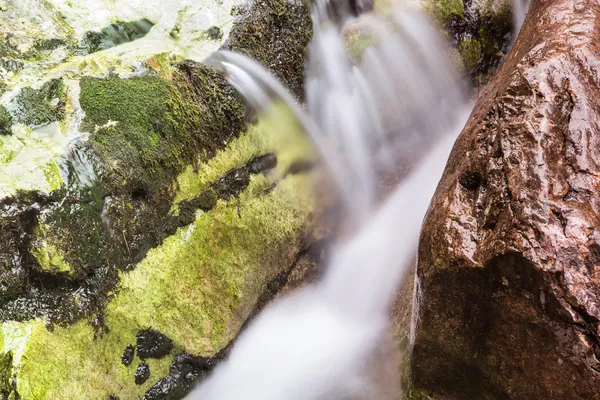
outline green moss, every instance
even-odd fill
[[[480,41],[472,39],[464,40],[460,45],[460,51],[463,59],[468,69],[475,69],[482,56],[482,46]]]
[[[82,129],[96,134],[91,137],[98,149],[106,156],[122,160],[126,162],[139,155],[143,162],[150,163],[159,155],[155,145],[152,138],[160,135],[156,130],[158,125],[164,118],[167,108],[167,103],[171,96],[170,84],[161,78],[147,77],[128,79],[113,78],[107,79],[84,77],[80,81],[81,89],[80,103],[86,115]]]
[[[0,105],[0,135],[10,135],[11,133],[12,118],[10,115],[7,111],[5,107]]]
[[[249,188],[241,196],[241,206],[239,214],[236,206],[221,200],[211,212],[200,214],[195,223],[167,239],[161,247],[150,251],[146,259],[133,271],[122,277],[122,291],[119,297],[109,305],[107,313],[108,323],[128,324],[133,323],[139,326],[150,326],[164,333],[193,353],[211,354],[223,347],[236,333],[243,320],[236,316],[241,303],[251,304],[257,290],[255,280],[266,272],[259,270],[276,255],[284,259],[289,258],[295,250],[294,239],[305,222],[310,209],[307,203],[294,204],[295,191],[306,184],[304,177],[295,177],[282,183],[269,195],[262,197],[249,197],[264,191],[268,187],[265,178],[253,177]]]
[[[43,224],[36,226],[36,232],[34,241],[33,241],[31,253],[36,259],[41,269],[50,272],[71,272],[71,267],[65,260],[62,251],[52,241],[53,237],[47,238],[50,240],[40,239],[47,237],[46,232],[49,228]]]
[[[94,329],[83,321],[67,328],[58,327],[49,332],[41,322],[34,326],[28,340],[18,376],[17,389],[22,399],[77,399],[106,400],[112,392],[122,399],[139,399],[152,384],[153,380],[167,373],[170,362],[169,358],[147,361],[151,370],[151,379],[143,385],[137,386],[134,382],[135,369],[139,361],[138,357],[128,368],[119,361],[126,346],[135,342],[135,326],[116,332],[109,332],[99,338],[95,338]]]
[[[244,112],[242,102],[216,72],[205,66],[188,63],[175,72],[172,81],[152,76],[128,79],[111,78],[105,79],[86,77],[81,80],[81,105],[86,114],[82,129],[92,132],[91,142],[112,172],[118,175],[113,180],[117,182],[127,182],[127,187],[143,187],[146,192],[156,193],[160,185],[164,191],[170,182],[185,166],[191,164],[199,153],[205,158],[211,155],[226,142],[240,133],[243,129]]]
[[[309,140],[303,134],[299,134],[301,128],[294,120],[290,111],[283,104],[277,104],[261,118],[261,124],[250,126],[247,133],[231,141],[226,148],[218,151],[209,163],[201,164],[195,168],[190,165],[177,177],[178,189],[171,211],[175,211],[178,204],[197,196],[228,171],[234,168],[239,168],[245,165],[254,157],[269,152],[277,154],[278,162],[275,174],[282,175],[294,161],[308,157],[312,154],[312,148]]]
[[[45,125],[64,118],[64,107],[66,95],[66,89],[63,83],[62,79],[52,79],[44,84],[39,90],[33,89],[29,87],[23,88],[14,101],[10,104],[9,109],[15,123],[22,123],[29,126],[38,126]]]
[[[457,18],[463,20],[464,18],[464,6],[462,0],[425,0],[423,5],[425,9],[435,22],[439,25],[445,27]]]
[[[128,344],[134,343],[136,331],[151,327],[173,339],[176,346],[174,353],[184,351],[196,354],[213,355],[235,336],[266,283],[283,267],[292,263],[299,249],[301,239],[313,206],[308,175],[289,175],[272,190],[268,190],[277,176],[252,175],[249,187],[240,194],[239,202],[219,200],[211,212],[197,212],[195,222],[179,229],[159,246],[149,251],[143,261],[132,271],[121,273],[121,282],[106,310],[104,319],[108,332],[94,340],[94,329],[84,321],[69,327],[48,331],[41,322],[35,325],[29,336],[18,376],[18,390],[23,399],[80,398],[106,400],[111,393],[122,399],[138,399],[145,391],[168,372],[170,358],[150,361],[151,378],[141,386],[134,385],[134,373],[138,359],[129,368],[121,364],[120,357]],[[240,151],[239,144],[249,136],[268,138],[255,144],[270,143],[290,151],[277,154],[285,165],[298,156],[298,149],[285,147],[285,143],[300,144],[308,140],[296,130],[287,133],[277,128],[284,126],[275,114],[268,120],[260,123],[236,142],[230,143],[230,149]],[[250,155],[253,150],[243,156],[237,155],[230,158],[220,153],[200,167],[206,176],[234,167],[240,159]],[[280,113],[281,118],[290,118],[286,113]],[[308,145],[303,143],[302,148],[306,151]]]

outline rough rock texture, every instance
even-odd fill
[[[90,132],[88,140],[76,142],[53,166],[63,174],[56,174],[59,186],[48,194],[22,191],[4,198],[0,210],[0,226],[14,226],[14,241],[3,247],[0,257],[10,261],[0,267],[0,274],[7,282],[0,304],[0,319],[27,320],[34,316],[45,316],[52,322],[65,323],[102,308],[109,290],[115,286],[117,270],[129,270],[143,259],[149,250],[158,245],[178,228],[194,221],[168,214],[176,194],[176,178],[188,166],[207,159],[244,131],[244,109],[239,95],[216,72],[205,66],[184,61],[174,67],[169,81],[152,75],[127,79],[83,77],[79,80],[79,103],[85,115],[80,128],[84,132]],[[23,115],[23,120],[36,125],[52,123],[50,100],[55,96],[37,95],[17,110],[10,108],[14,116]],[[39,93],[46,93],[48,87],[58,87],[57,91],[66,91],[59,79],[43,86]],[[22,293],[13,293],[10,278],[19,275]],[[212,208],[201,203],[191,211]],[[26,106],[41,96],[47,103],[36,101],[33,107]],[[19,151],[25,157],[29,150],[25,148]],[[21,94],[14,100],[20,105]]]
[[[264,65],[293,93],[298,97],[303,97],[303,69],[307,46],[312,36],[312,26],[309,11],[301,0],[255,0],[251,5],[240,17],[239,21],[235,24],[230,34],[228,46],[230,50],[243,53]]]
[[[414,340],[413,372],[415,385],[439,398],[472,399],[600,399],[600,244],[598,191],[600,187],[600,127],[598,123],[600,116],[600,4],[594,0],[534,0],[516,45],[497,75],[485,90],[455,146],[424,225],[419,252],[418,277],[420,281],[420,320]]]
[[[513,24],[510,0],[423,0],[423,6],[432,18],[445,32],[447,36],[457,49],[465,69],[473,82],[477,84],[485,83],[494,72],[496,67],[507,52],[511,41]]]
[[[310,161],[310,144],[282,109],[273,116],[248,125],[242,99],[220,74],[203,64],[181,60],[181,54],[146,54],[133,45],[146,39],[124,32],[135,41],[66,60],[60,56],[47,65],[46,60],[22,59],[22,52],[6,55],[24,64],[22,70],[8,71],[0,65],[0,76],[8,87],[0,102],[0,396],[25,399],[139,399],[160,381],[169,387],[169,399],[180,399],[206,370],[196,365],[203,355],[213,360],[235,337],[269,281],[295,262],[311,220],[313,201],[309,190],[310,178],[305,172],[287,173],[296,161]],[[300,3],[280,1],[272,5],[287,11],[275,25],[264,26],[262,34],[245,43],[238,42],[238,49],[259,54],[270,61],[292,35],[294,43],[281,67],[290,82],[300,82],[302,69],[298,36],[306,36],[305,25],[290,25],[298,13],[309,15]],[[198,44],[199,48],[217,48],[230,30],[233,19],[226,13],[227,24],[218,23],[223,37]],[[6,20],[20,13],[19,24],[32,24],[18,3],[10,1]],[[31,0],[46,16],[56,14],[50,3]],[[188,43],[187,19],[179,25],[179,44]],[[33,45],[29,37],[22,41],[13,40],[24,51]],[[155,37],[166,23],[159,20],[148,35]],[[242,20],[235,26],[248,28]],[[215,27],[222,16],[214,16]],[[126,24],[113,29],[128,30]],[[246,15],[252,22],[252,8]],[[187,18],[188,7],[180,15]]]

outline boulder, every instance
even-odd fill
[[[188,1],[173,1],[163,8],[160,1],[142,1],[131,16],[124,1],[113,20],[100,3],[95,19],[86,14],[86,1],[0,1],[0,19],[13,21],[0,27],[7,36],[0,54],[20,66],[10,71],[0,65],[4,93],[0,99],[0,384],[2,397],[25,399],[135,399],[152,389],[150,398],[181,398],[203,374],[182,374],[181,359],[215,358],[230,343],[253,310],[269,282],[293,264],[304,246],[304,237],[310,225],[313,206],[308,172],[287,173],[295,163],[311,161],[311,146],[284,108],[249,125],[241,96],[212,67],[184,58],[200,59],[226,42],[232,31],[247,32],[254,12],[263,12],[266,5],[256,2],[233,24],[231,1],[190,6]],[[299,2],[280,1],[269,6],[286,13],[249,42],[241,43],[242,35],[231,41],[238,49],[272,59],[283,43],[295,43],[287,49],[294,55],[280,65],[290,82],[301,82],[304,45],[310,36],[310,25],[288,25],[309,15]],[[35,36],[54,42],[37,46]],[[43,31],[35,25],[42,21],[49,26]]]
[[[484,90],[470,118],[455,145],[423,226],[418,256],[418,324],[415,330],[412,366],[414,385],[438,399],[600,399],[600,247],[598,191],[600,187],[599,147],[600,143],[600,81],[599,3],[594,0],[534,0],[514,48],[496,76]]]

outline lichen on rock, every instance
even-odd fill
[[[8,105],[7,109],[11,116],[14,123],[21,123],[31,127],[46,125],[52,122],[58,121],[64,118],[64,112],[66,93],[66,89],[61,79],[53,79],[44,83],[40,89],[34,89],[30,87],[23,88],[16,98]]]
[[[10,114],[9,114],[4,106],[0,105],[0,135],[10,135],[11,133],[12,118]]]

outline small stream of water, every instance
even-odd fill
[[[362,21],[366,32],[376,43],[363,52],[359,62],[351,63],[342,37],[342,23],[329,19],[325,4],[318,4],[313,13],[314,37],[309,49],[306,83],[306,109],[299,105],[278,81],[254,61],[238,54],[220,52],[210,61],[226,72],[230,81],[258,111],[270,108],[275,97],[287,103],[310,136],[337,186],[348,221],[349,237],[335,247],[324,278],[316,284],[290,295],[268,307],[240,336],[231,355],[190,397],[205,400],[230,400],[244,398],[271,400],[343,399],[369,395],[371,383],[367,377],[366,364],[388,323],[387,312],[393,297],[415,253],[421,224],[453,143],[470,110],[459,83],[460,79],[446,53],[447,46],[425,16],[415,11],[398,11],[389,19],[371,16]],[[377,202],[377,182],[382,171],[391,171],[403,163],[410,163],[412,171],[382,205]]]

